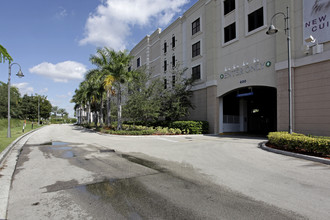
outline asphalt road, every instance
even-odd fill
[[[195,135],[189,136],[158,136],[136,137],[104,135],[69,125],[50,125],[37,131],[29,137],[21,151],[13,178],[8,205],[8,219],[330,219],[330,166],[268,152],[259,148],[258,144],[264,140],[260,139]]]

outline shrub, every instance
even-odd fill
[[[330,155],[330,141],[329,137],[305,136],[307,135],[292,133],[294,134],[290,134],[286,132],[271,132],[268,136],[269,142],[274,145],[278,147],[283,147],[284,149],[291,150],[302,150],[311,153],[315,153],[325,155]]]
[[[102,131],[109,134],[124,135],[151,135],[156,131],[154,130],[116,130],[118,131],[112,130],[104,130]]]
[[[156,131],[155,134],[161,134],[162,135],[169,134],[169,129],[167,127],[163,127],[165,128],[158,126],[160,127],[156,127]]]
[[[169,134],[182,134],[182,131],[180,129],[176,128],[170,128],[169,130]]]
[[[183,132],[181,133],[190,134],[203,134],[208,133],[208,122],[204,121],[175,121],[170,124],[170,128],[180,129]]]

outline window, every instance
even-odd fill
[[[175,36],[173,36],[172,39],[172,48],[176,47],[175,46]]]
[[[175,75],[173,75],[172,78],[172,87],[176,86],[175,85]]]
[[[133,67],[129,66],[128,68],[128,72],[131,72],[131,68]]]
[[[176,63],[175,56],[172,56],[172,67],[174,68]]]
[[[140,67],[141,63],[140,62],[140,58],[138,58],[137,61],[137,67]]]
[[[248,15],[248,30],[249,32],[254,30],[264,25],[264,18],[263,11],[263,7],[261,7],[261,8],[253,12]]]
[[[164,89],[167,89],[167,79],[164,79]]]
[[[192,24],[192,35],[193,35],[200,31],[200,18],[196,19]]]
[[[231,24],[224,28],[224,41],[225,43],[232,40],[236,38],[236,26],[235,22]]]
[[[164,53],[168,52],[167,51],[167,44],[168,43],[164,42]]]
[[[224,9],[224,15],[228,14],[229,13],[234,10],[235,10],[235,0],[225,0],[223,1]]]
[[[200,55],[200,41],[192,45],[192,57],[194,57]]]
[[[164,71],[167,71],[167,62],[168,61],[164,60]]]
[[[192,70],[192,78],[193,80],[197,80],[201,78],[200,65],[193,67]]]

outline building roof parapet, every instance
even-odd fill
[[[195,4],[186,11],[184,13],[182,16],[182,19],[186,19],[188,17],[197,10],[206,4],[207,4],[211,1],[209,0],[198,0]]]
[[[177,26],[182,24],[181,20],[181,16],[179,17],[167,27],[160,33],[161,37],[162,37],[169,33],[176,27],[177,27]]]
[[[138,51],[141,51],[144,47],[148,46],[150,36],[148,35],[146,35],[139,43],[135,45],[135,47],[131,49],[130,53]]]

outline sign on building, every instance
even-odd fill
[[[330,0],[304,0],[303,3],[303,33],[304,39],[308,38],[311,35],[316,39],[318,43],[323,43],[329,41],[330,41]]]

